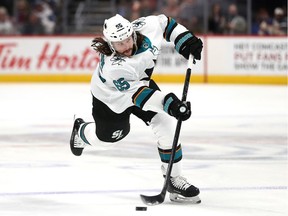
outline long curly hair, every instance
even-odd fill
[[[105,55],[108,56],[112,55],[113,52],[110,47],[107,41],[106,41],[101,37],[97,37],[92,40],[92,44],[91,46],[95,51]],[[144,39],[144,35],[143,35],[139,32],[136,31],[137,39],[136,38],[136,43],[137,47],[140,47]]]

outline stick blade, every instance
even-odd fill
[[[165,199],[165,195],[163,196],[162,192],[161,194],[153,196],[148,196],[140,194],[141,200],[142,200],[144,204],[151,206],[157,205],[163,203]]]

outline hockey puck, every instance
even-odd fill
[[[137,206],[136,207],[136,211],[147,211],[147,207]]]

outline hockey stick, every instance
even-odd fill
[[[160,204],[164,202],[170,178],[173,165],[173,161],[175,156],[177,146],[181,128],[182,122],[181,118],[177,119],[177,123],[171,152],[171,156],[169,162],[167,171],[163,187],[161,193],[157,195],[153,196],[148,196],[140,194],[140,196],[144,204],[153,206],[154,205]],[[186,101],[190,79],[191,73],[191,63],[192,61],[194,65],[195,64],[195,60],[192,55],[189,57],[188,64],[188,68],[187,68],[185,80],[183,88],[182,97],[182,101]]]

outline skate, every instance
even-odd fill
[[[85,123],[83,119],[79,118],[78,118],[74,120],[74,123],[70,140],[70,148],[72,152],[75,156],[79,156],[81,155],[86,144],[85,144],[79,136],[78,133],[81,124]]]
[[[170,200],[174,202],[188,203],[195,204],[201,203],[201,201],[199,197],[198,196],[200,192],[198,188],[194,186],[187,182],[186,178],[185,178],[181,176],[176,176],[178,177],[171,177],[169,181],[168,187],[168,191],[170,194]]]

